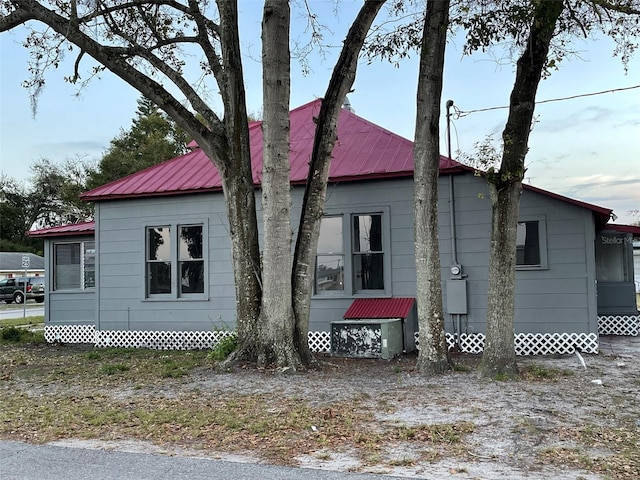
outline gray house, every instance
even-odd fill
[[[95,203],[95,222],[41,230],[31,234],[44,239],[48,284],[45,331],[47,338],[107,345],[189,348],[210,346],[224,330],[235,326],[235,300],[228,225],[219,174],[202,150],[194,145],[189,153],[85,193],[82,198]],[[329,350],[332,325],[344,325],[345,313],[358,301],[363,314],[352,322],[382,323],[385,302],[416,297],[413,230],[413,175],[412,143],[345,110],[341,112],[318,248],[310,327],[310,346],[317,351]],[[612,211],[526,185],[521,199],[518,241],[515,322],[518,354],[564,353],[579,345],[585,352],[598,352],[598,333],[638,335],[638,313],[635,301],[631,239],[639,228],[608,224]],[[472,353],[482,351],[486,316],[491,206],[485,180],[469,168],[443,156],[440,162],[439,231],[444,298],[450,344]],[[297,222],[315,127],[313,119],[321,107],[320,99],[291,111],[291,176],[294,226]],[[250,124],[254,180],[259,189],[261,172],[262,136],[260,122]],[[405,350],[415,333],[415,306],[401,314]]]

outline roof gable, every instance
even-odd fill
[[[330,181],[348,181],[413,175],[413,143],[406,139],[364,119],[343,108],[338,115],[337,134],[329,176]],[[219,172],[202,150],[192,141],[193,151],[84,193],[81,198],[91,201],[148,196],[191,193],[220,190],[222,186]],[[322,100],[318,99],[290,111],[290,144],[291,182],[295,184],[305,183],[312,151],[316,125],[315,120],[320,110]],[[256,185],[261,184],[263,143],[261,122],[252,122],[249,127],[253,180]],[[454,169],[460,166],[457,162],[441,156],[440,169]]]

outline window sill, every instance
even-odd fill
[[[544,270],[548,270],[549,268],[548,266],[542,265],[516,265],[516,271],[531,271]]]
[[[349,294],[319,295],[313,295],[311,300],[335,300],[346,299],[369,298],[392,298],[392,294],[387,292],[381,291],[370,291],[366,293],[361,292]]]
[[[144,302],[209,302],[209,296],[178,297],[166,296],[156,296],[158,297],[152,296],[154,297],[148,297],[141,300]]]

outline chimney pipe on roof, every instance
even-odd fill
[[[342,108],[352,113],[355,113],[355,111],[352,107],[349,101],[348,97],[345,96],[345,98]]]

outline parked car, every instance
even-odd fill
[[[9,278],[0,280],[0,300],[3,300],[7,303],[14,303],[22,304],[25,300],[25,295],[27,300],[32,299],[39,303],[43,303],[45,292],[44,277],[40,276],[22,277]]]

